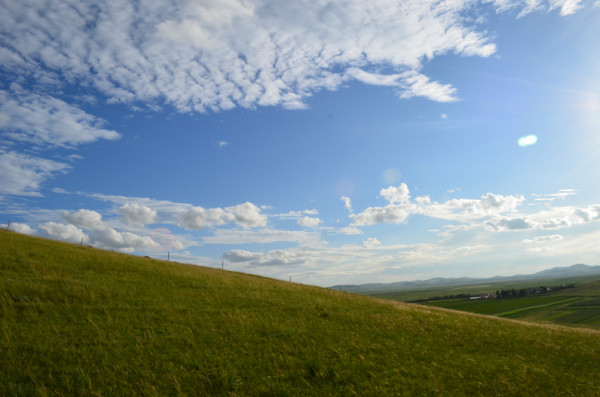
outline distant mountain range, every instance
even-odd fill
[[[600,275],[600,266],[591,266],[583,264],[576,264],[568,267],[557,267],[541,271],[527,275],[499,276],[488,278],[471,278],[467,277],[457,278],[434,278],[426,280],[407,281],[388,283],[374,283],[355,285],[336,285],[328,288],[352,292],[360,293],[366,291],[374,292],[381,291],[404,290],[431,287],[446,287],[467,285],[490,282],[536,279],[549,279],[571,277],[580,277],[590,275]]]

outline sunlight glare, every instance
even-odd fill
[[[536,143],[538,139],[536,135],[528,135],[518,139],[518,144],[520,147],[524,147],[533,145]]]

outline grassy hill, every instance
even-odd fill
[[[119,254],[0,231],[0,395],[282,395],[397,395],[404,394],[481,395],[550,394],[587,396],[600,395],[600,332],[524,323],[447,310],[383,301],[363,296],[258,277]]]

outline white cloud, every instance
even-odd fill
[[[183,112],[280,105],[290,108],[302,108],[303,100],[322,89],[336,89],[351,78],[370,84],[394,85],[403,99],[418,96],[444,102],[456,100],[456,88],[433,80],[421,73],[423,63],[439,55],[453,52],[461,55],[489,57],[497,48],[476,22],[463,16],[481,5],[468,1],[409,0],[400,2],[351,0],[342,2],[332,0],[283,2],[230,0],[203,2],[188,1],[174,2],[150,0],[113,2],[79,1],[65,6],[62,2],[41,0],[5,2],[0,20],[1,53],[0,68],[13,75],[36,80],[39,85],[55,88],[67,82],[97,89],[113,102],[141,101],[149,105],[167,103]],[[76,112],[89,128],[79,139],[73,135],[50,135],[43,139],[76,144],[79,140],[110,139],[110,132],[97,128],[96,120]],[[551,0],[551,8],[560,8],[561,15],[568,15],[581,7],[578,0]],[[528,12],[534,9],[529,1],[496,1],[492,3],[498,11],[517,7]],[[43,109],[60,106],[40,98]],[[389,74],[380,73],[377,69],[390,70]],[[66,111],[70,119],[76,114]]]
[[[0,226],[1,229],[7,229],[13,231],[17,233],[28,235],[32,235],[35,234],[35,230],[28,225],[27,224],[11,222],[10,225],[6,224]]]
[[[73,236],[79,237],[84,230],[90,232],[85,238],[86,243],[99,248],[115,250],[127,253],[155,251],[170,251],[179,250],[198,243],[177,238],[167,228],[158,228],[151,232],[141,228],[141,234],[125,230],[120,230],[112,227],[115,223],[119,229],[128,226],[115,220],[105,222],[99,212],[86,209],[71,212],[67,211],[61,211],[62,217],[70,223],[66,225],[53,222],[46,222],[44,227],[40,226],[43,231],[55,238],[75,242]],[[134,217],[133,220],[140,221],[149,215],[154,215],[155,211],[146,212],[142,206],[135,207],[132,203],[127,203],[125,212]],[[144,226],[139,223],[132,223],[137,226]]]
[[[219,141],[218,144],[219,147],[223,147],[228,146],[229,143],[227,141],[221,140],[223,141]]]
[[[158,219],[157,215],[157,211],[147,206],[134,203],[125,203],[119,210],[123,216],[123,219],[129,224],[142,226],[148,224],[155,223]]]
[[[359,214],[353,214],[349,216],[353,219],[352,225],[357,226],[378,224],[381,223],[405,223],[410,215],[415,212],[416,206],[410,204],[408,205],[389,205],[385,207],[370,207]]]
[[[300,226],[311,227],[317,227],[322,221],[321,219],[314,217],[310,217],[307,216],[300,218],[296,221]]]
[[[39,229],[43,231],[48,237],[74,243],[87,242],[88,238],[86,234],[79,228],[73,225],[69,224],[64,224],[53,222],[48,222],[39,226]]]
[[[43,182],[57,174],[66,172],[70,167],[66,164],[26,154],[19,153],[12,151],[4,151],[0,149],[0,193],[4,194],[30,196],[41,196],[39,191]]]
[[[261,209],[249,202],[231,207],[206,209],[202,207],[193,207],[183,211],[179,214],[178,221],[179,226],[189,229],[202,229],[213,226],[234,223],[245,228],[266,226],[267,220],[266,215],[260,213]]]
[[[532,239],[524,239],[523,242],[528,244],[533,243],[550,243],[559,241],[563,240],[563,236],[559,234],[552,234],[554,235],[550,235],[538,236]]]
[[[339,233],[349,235],[359,235],[363,234],[363,231],[355,227],[346,227],[339,229]]]
[[[303,264],[309,260],[305,253],[285,250],[272,250],[266,253],[259,253],[242,250],[231,250],[224,253],[222,256],[225,260],[236,263],[245,263],[252,266],[277,266],[296,265]]]
[[[562,189],[557,192],[558,193],[548,194],[533,194],[535,202],[536,201],[545,201],[550,202],[556,200],[564,200],[568,197],[577,194],[576,190],[572,189]]]
[[[442,84],[436,81],[431,82],[428,77],[414,71],[409,71],[397,74],[386,74],[370,73],[358,68],[349,68],[346,72],[347,76],[367,84],[374,85],[397,87],[399,89],[398,94],[401,98],[408,99],[417,96],[424,97],[434,101],[445,102],[451,102],[456,100],[455,94],[457,90],[448,84]]]
[[[525,230],[534,229],[547,230],[567,228],[592,222],[600,221],[600,205],[592,205],[584,208],[572,207],[555,207],[532,214],[518,216],[513,218],[503,217],[486,221],[485,225],[489,228],[496,231],[515,230]]]
[[[560,15],[563,16],[572,15],[578,10],[583,7],[580,0],[549,0],[550,6],[550,10],[557,9],[555,8],[560,8]]]
[[[442,84],[436,81],[432,81],[425,75],[412,71],[403,74],[403,78],[402,89],[399,93],[400,98],[409,99],[417,96],[424,97],[431,100],[441,102],[453,102],[458,100],[455,95],[457,90],[449,84]],[[484,56],[490,55],[496,50],[490,46],[490,48]]]
[[[390,186],[380,191],[380,195],[384,198],[391,204],[397,204],[399,203],[404,204],[409,202],[410,198],[410,193],[408,188],[406,184],[402,182],[402,184],[396,187]]]
[[[65,220],[74,225],[81,227],[85,229],[96,230],[104,229],[105,227],[102,221],[102,215],[96,211],[85,209],[80,209],[79,211],[73,212],[64,211],[62,214]]]
[[[523,196],[505,196],[489,193],[478,199],[453,199],[442,203],[432,202],[428,196],[420,196],[411,201],[409,188],[404,183],[397,187],[391,186],[380,191],[380,195],[391,203],[384,207],[370,207],[358,214],[350,214],[353,226],[370,225],[384,223],[405,223],[411,214],[422,214],[434,218],[453,220],[461,222],[468,222],[487,217],[495,217],[501,214],[514,212],[525,199]]]
[[[305,215],[316,215],[319,213],[318,210],[314,209],[309,209],[311,210],[306,209],[308,210],[296,211],[291,211],[286,214],[280,216],[283,217],[289,217],[293,218],[297,217],[301,217]]]
[[[521,195],[512,195],[504,196],[491,193],[488,193],[479,199],[452,199],[442,203],[430,202],[429,198],[418,198],[414,201],[420,202],[419,212],[431,217],[449,220],[454,220],[462,222],[467,222],[482,218],[499,216],[501,214],[514,212],[526,199]]]
[[[305,245],[320,245],[320,238],[318,234],[314,232],[304,231],[290,231],[267,228],[268,229],[248,230],[222,229],[217,229],[212,236],[207,236],[202,238],[202,242],[206,244],[265,244],[279,242],[293,242]]]
[[[341,198],[340,196],[340,201],[341,199],[344,203],[345,208],[351,213],[353,212],[351,201],[351,199],[350,198],[346,196],[342,196]]]
[[[261,209],[249,202],[244,203],[239,205],[225,208],[226,210],[234,215],[235,219],[235,223],[241,226],[246,228],[251,227],[264,227],[267,223],[267,219],[266,215],[260,213]]]
[[[91,236],[94,245],[100,248],[115,249],[124,252],[131,253],[140,250],[149,250],[157,247],[157,243],[148,236],[142,236],[129,232],[120,232],[114,229],[108,228],[97,230],[92,231]]]
[[[237,250],[231,250],[226,252],[222,254],[223,259],[236,263],[250,262],[253,261],[258,260],[263,257],[263,254],[251,252],[245,250],[241,250],[235,249]]]
[[[25,93],[21,90],[15,90],[11,92],[0,90],[0,131],[4,137],[19,141],[32,143],[36,145],[67,146],[93,142],[100,139],[114,140],[120,138],[120,133],[102,128],[105,121],[89,114],[61,100],[42,94]]]
[[[382,244],[381,243],[377,238],[369,238],[363,242],[363,246],[366,248],[373,248],[378,246]]]

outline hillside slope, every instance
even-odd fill
[[[437,309],[379,301],[371,298],[248,275],[130,256],[0,231],[0,395],[140,395],[328,395],[470,394],[501,395],[552,393],[566,395],[600,395],[600,332],[533,325]]]

